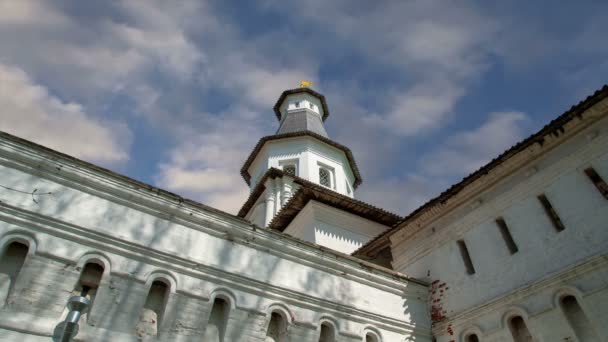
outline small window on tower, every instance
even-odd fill
[[[332,188],[331,187],[331,174],[329,170],[325,168],[321,167],[319,169],[319,183],[324,186]]]
[[[297,100],[294,104],[296,108],[300,108],[300,102],[298,101]]]
[[[283,170],[285,174],[293,176],[296,176],[296,166],[293,164],[288,164],[283,166]]]
[[[309,103],[309,108],[313,110],[314,110],[314,104],[310,102]]]

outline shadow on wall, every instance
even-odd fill
[[[138,259],[131,259],[129,263],[118,265],[116,269],[110,269],[107,264],[96,269],[94,265],[85,264],[82,272],[74,265],[57,263],[57,268],[42,267],[44,261],[40,261],[40,272],[18,281],[38,283],[38,287],[48,287],[49,282],[63,285],[69,277],[74,283],[65,285],[66,291],[46,291],[44,302],[65,304],[75,290],[94,298],[92,311],[85,324],[98,327],[116,327],[117,331],[132,334],[142,337],[167,334],[177,322],[168,320],[176,306],[175,297],[176,284],[162,278],[150,279],[145,283],[138,279],[150,278],[149,270],[151,266]],[[143,245],[156,248],[167,238],[170,229],[175,228],[167,219],[150,215],[134,215],[133,209],[125,205],[117,205],[110,201],[93,201],[89,194],[70,190],[67,183],[51,189],[57,196],[45,199],[43,203],[30,203],[31,198],[17,204],[29,211],[43,205],[41,212],[55,218],[77,224],[81,218],[88,226],[103,229],[114,226],[117,234]],[[244,252],[245,246],[236,244],[224,239],[224,248],[218,249],[217,261],[219,265],[239,265],[242,270],[253,270],[265,282],[273,285],[275,279],[284,278],[290,270],[292,261],[255,250],[253,255],[266,255],[265,262]],[[326,300],[352,303],[359,299],[360,294],[355,292],[350,283],[338,277],[318,271],[313,272],[289,274],[293,282],[301,285],[305,294]],[[211,314],[200,321],[201,331],[211,335],[211,340],[224,341],[237,341],[241,338],[239,329],[230,329],[232,309],[227,303],[217,300],[211,306]],[[253,313],[246,313],[253,321],[260,334],[277,341],[290,341],[290,329],[298,318],[291,313],[270,310],[262,320]],[[14,271],[0,264],[0,283],[0,291],[9,292],[15,281]],[[171,242],[174,250],[185,251],[194,249],[193,240],[186,237]],[[317,330],[318,337],[331,342],[331,328],[318,322],[311,322],[319,326]],[[11,261],[12,255],[24,254],[20,245],[10,246],[10,255],[5,258],[12,266],[20,263]],[[381,342],[381,333],[370,330],[362,340],[376,342]],[[110,330],[98,329],[100,340],[111,340],[113,336]],[[263,308],[267,299],[258,295],[256,307]],[[25,267],[38,256],[34,255],[26,258],[22,263]],[[40,180],[30,177],[31,187],[37,187]],[[55,309],[58,323],[63,306]],[[332,316],[325,312],[319,312],[317,317]],[[46,245],[45,249],[66,247]],[[413,317],[406,308],[404,317]],[[98,305],[97,301],[103,301],[111,305]],[[41,308],[38,315],[45,316]],[[23,186],[23,178],[17,182]],[[117,248],[113,253],[121,254]],[[98,280],[101,272],[103,280]]]

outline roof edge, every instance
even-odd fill
[[[240,172],[242,177],[248,185],[251,185],[251,176],[248,170],[255,158],[267,142],[275,140],[307,136],[314,138],[320,141],[343,151],[345,154],[352,170],[355,181],[352,188],[356,189],[361,184],[363,180],[351,150],[347,147],[321,135],[310,131],[298,131],[300,132],[295,132],[272,135],[262,137],[255,146],[247,159],[241,168]]]
[[[401,222],[391,229],[379,235],[352,253],[351,255],[356,256],[364,254],[381,246],[375,246],[379,240],[388,241],[388,237],[395,233],[412,221],[439,204],[444,203],[475,181],[488,173],[493,169],[536,143],[543,144],[545,137],[552,134],[562,129],[564,125],[576,117],[580,117],[587,110],[608,97],[608,84],[605,84],[599,89],[551,121],[537,132],[520,141],[480,168],[462,179],[461,181],[452,185],[446,190],[417,208],[404,218]]]

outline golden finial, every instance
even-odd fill
[[[300,88],[312,87],[311,86],[313,85],[312,81],[302,80],[300,83]]]

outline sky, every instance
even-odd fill
[[[312,80],[313,88],[326,96],[331,114],[325,125],[332,139],[351,148],[364,179],[355,197],[404,216],[600,88],[608,79],[608,45],[606,41],[607,1],[447,1],[423,0],[377,1],[317,0],[299,1],[277,0],[245,1],[160,0],[70,1],[0,0],[0,129],[35,142],[234,214],[248,197],[249,190],[238,171],[260,137],[276,133],[278,126],[272,107],[283,90],[298,87],[301,80]]]

